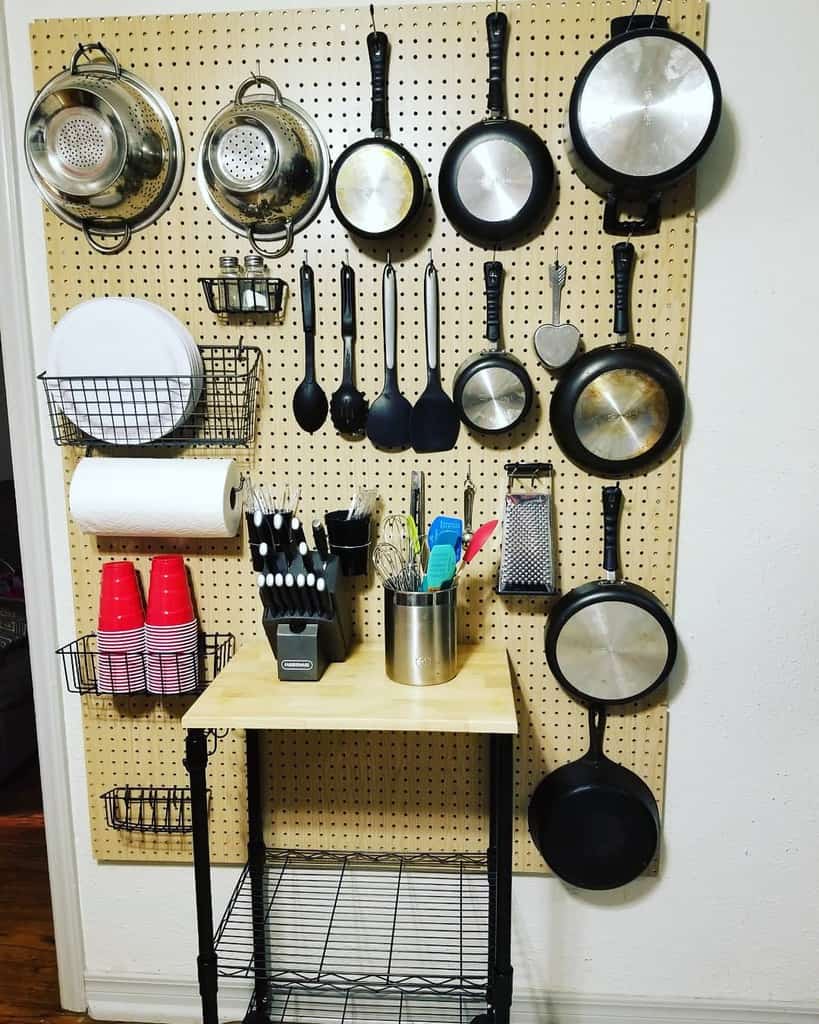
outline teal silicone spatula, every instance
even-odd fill
[[[432,547],[427,564],[426,574],[422,583],[421,591],[434,591],[439,590],[450,582],[454,576],[456,565],[455,551],[450,544],[440,544]]]

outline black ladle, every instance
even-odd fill
[[[303,325],[305,344],[305,373],[304,378],[295,391],[293,398],[293,410],[296,421],[303,430],[313,433],[323,425],[328,411],[328,403],[325,393],[315,378],[315,336],[316,326],[314,276],[312,269],[305,260],[300,269],[299,275]]]
[[[341,286],[341,333],[344,344],[342,381],[340,386],[331,397],[330,411],[333,424],[340,433],[354,436],[363,434],[366,426],[368,411],[368,402],[364,395],[356,389],[354,382],[354,343],[356,335],[354,277],[353,269],[345,262],[342,266],[340,278]]]
[[[400,392],[397,374],[397,286],[395,270],[388,256],[388,261],[384,269],[382,281],[382,294],[385,359],[385,378],[382,392],[370,408],[367,423],[367,436],[376,447],[396,450],[407,449],[410,444],[410,419],[412,412],[412,405]]]

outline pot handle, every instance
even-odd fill
[[[268,251],[262,248],[255,236],[253,227],[249,228],[247,232],[247,237],[250,244],[256,253],[268,259],[278,259],[287,254],[292,247],[293,243],[294,231],[292,219],[288,219],[285,223],[285,231],[286,231],[284,243],[281,248],[275,251]]]
[[[607,234],[624,237],[634,235],[653,234],[659,232],[660,220],[661,195],[657,193],[652,193],[644,199],[644,215],[638,219],[622,219],[620,205],[620,197],[611,192],[606,198],[604,210],[603,227]]]
[[[97,50],[104,56],[111,66],[114,76],[119,78],[121,73],[120,65],[115,55],[104,46],[101,42],[84,44],[80,43],[72,58],[70,66],[70,74],[74,75],[78,73],[78,63],[81,56],[87,56],[89,51]],[[110,74],[109,69],[105,69],[98,66],[82,70],[85,72],[90,71],[98,73]]]
[[[603,486],[602,491],[604,530],[604,542],[603,565],[607,580],[614,582],[617,578],[618,566],[618,535],[619,517],[622,499],[622,492],[619,484],[612,486]]]
[[[505,100],[505,52],[507,43],[508,27],[508,19],[504,13],[496,11],[487,16],[486,21],[488,45],[489,69],[488,98],[487,102],[489,117],[495,119],[504,117],[506,105]]]
[[[83,235],[90,246],[97,252],[104,255],[118,254],[124,250],[130,242],[132,233],[130,225],[126,223],[123,226],[122,233],[118,240],[111,245],[104,245],[94,237],[93,229],[88,222],[84,222],[82,227]],[[112,236],[100,234],[99,237],[112,237]]]
[[[500,308],[501,288],[503,277],[503,266],[498,260],[484,262],[485,295],[486,301],[486,328],[485,337],[496,351],[500,348]]]
[[[234,104],[238,106],[243,103],[245,94],[251,87],[256,86],[264,85],[268,87],[272,90],[274,103],[280,104],[282,99],[281,92],[276,82],[267,76],[253,74],[247,79],[242,82],[238,88],[234,100]]]
[[[590,761],[597,762],[605,760],[604,745],[604,738],[606,722],[606,711],[604,706],[589,707],[588,713],[589,723],[589,737],[590,741],[589,750],[586,756]]]
[[[378,31],[373,31],[367,35],[367,44],[370,62],[371,76],[372,107],[371,114],[371,130],[376,137],[384,137],[388,135],[387,96],[387,75],[388,41],[386,34]]]

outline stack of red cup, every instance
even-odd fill
[[[145,647],[147,667],[147,690],[155,694],[177,694],[195,691],[199,683],[199,623],[195,616],[187,573],[182,555],[157,556],[152,559],[145,629]]]
[[[104,563],[102,570],[97,638],[98,652],[97,686],[100,692],[117,694],[122,693],[144,692],[146,685],[144,653],[144,631],[145,615],[134,565],[126,560]]]

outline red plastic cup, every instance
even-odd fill
[[[141,596],[134,566],[131,562],[121,561],[104,564],[102,569],[98,623],[98,628],[105,632],[125,631],[140,628],[145,622]]]
[[[175,626],[189,623],[194,617],[192,601],[189,588],[186,581],[183,585],[169,583],[162,587],[154,586],[150,589],[148,607],[145,622],[153,626]]]

